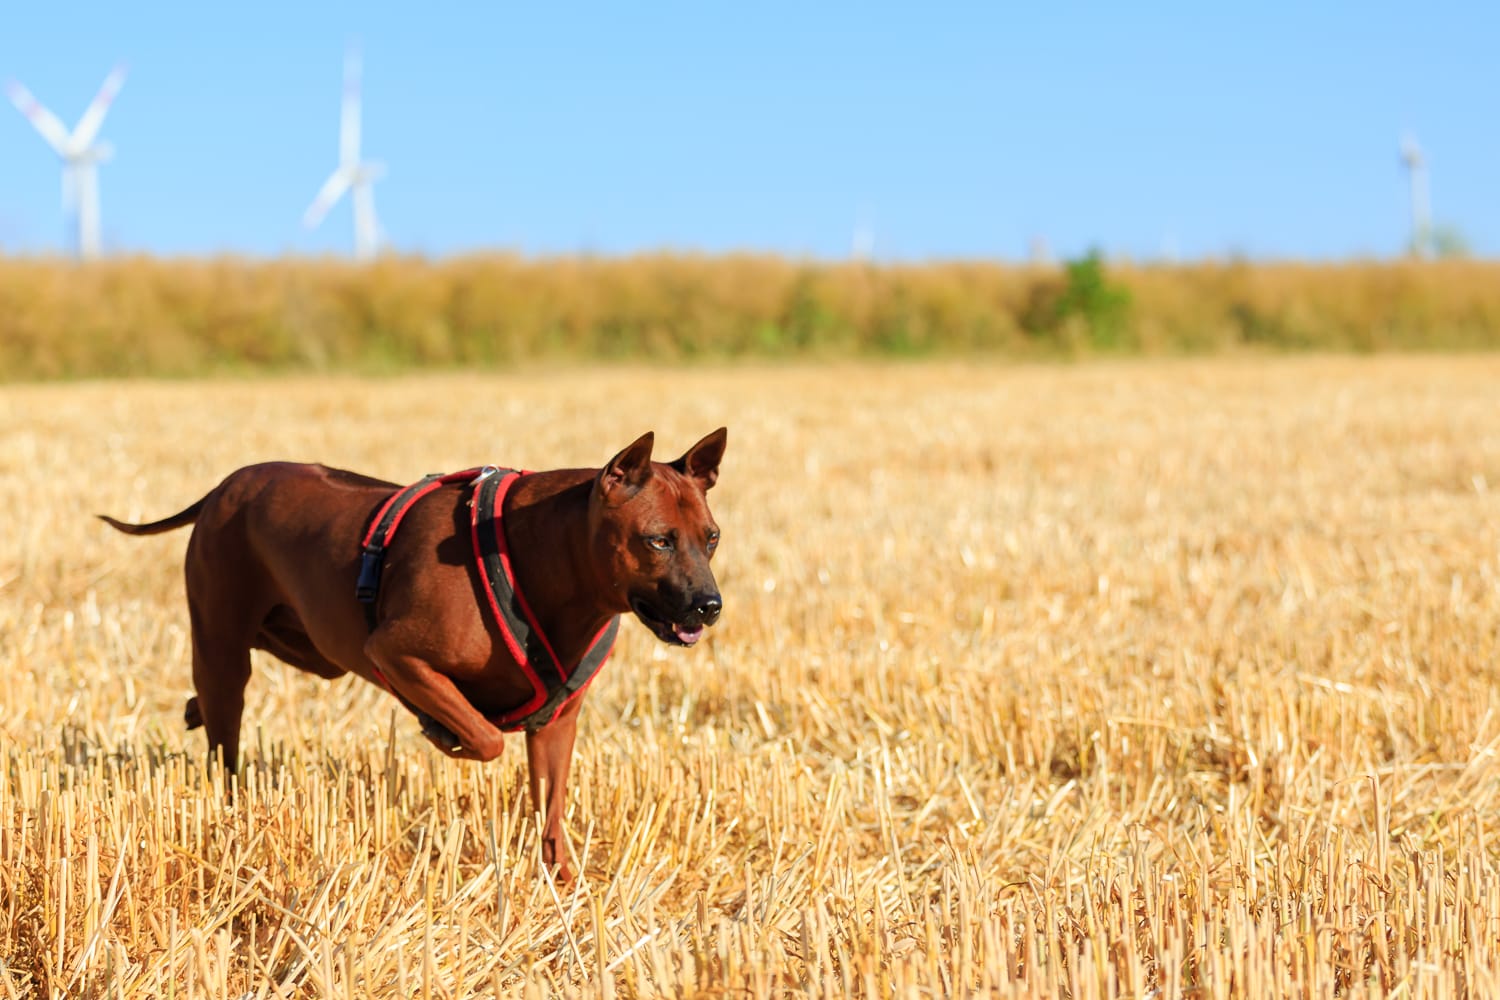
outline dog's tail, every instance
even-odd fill
[[[181,512],[151,523],[139,524],[123,522],[106,515],[95,515],[105,522],[120,531],[134,536],[152,535],[176,529],[194,523],[208,497],[204,497]]]

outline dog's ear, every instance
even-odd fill
[[[654,442],[654,432],[647,432],[612,458],[600,472],[597,482],[597,489],[607,504],[618,505],[636,494],[651,476],[651,454]]]
[[[727,442],[727,427],[720,427],[698,442],[681,457],[670,464],[678,472],[697,480],[705,491],[711,488],[717,481],[718,471]]]

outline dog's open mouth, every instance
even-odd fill
[[[640,600],[631,600],[631,607],[638,619],[662,641],[672,645],[692,646],[701,638],[705,630],[701,624],[689,626],[685,623],[676,623],[655,614]]]

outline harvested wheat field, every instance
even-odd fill
[[[507,376],[9,387],[0,392],[0,489],[8,524],[0,554],[0,997],[945,996],[1050,997],[1497,996],[1500,984],[1500,357],[1117,362],[1077,367],[956,365],[553,371]],[[696,649],[667,649],[631,622],[583,711],[568,825],[581,877],[566,887],[541,876],[519,738],[489,766],[445,760],[387,694],[354,679],[327,683],[261,658],[248,694],[243,793],[228,801],[180,718],[191,684],[180,567],[187,531],[136,540],[109,531],[92,512],[149,520],[179,510],[240,464],[272,458],[314,459],[403,481],[490,461],[528,468],[598,464],[647,428],[669,458],[723,422],[731,438],[714,503],[725,619]]]

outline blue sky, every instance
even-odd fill
[[[106,247],[160,254],[346,252],[353,238],[347,199],[311,234],[299,217],[336,160],[343,46],[356,36],[364,49],[365,154],[389,165],[376,195],[382,227],[397,251],[442,255],[497,248],[532,254],[742,250],[834,258],[847,256],[856,225],[868,224],[880,259],[1023,258],[1039,236],[1061,257],[1097,244],[1112,254],[1318,258],[1393,255],[1408,237],[1407,193],[1396,150],[1401,130],[1412,129],[1429,155],[1434,218],[1459,226],[1478,253],[1500,254],[1500,3],[1069,4],[697,3],[530,4],[311,4],[269,0],[257,3],[11,4],[0,27],[0,78],[18,78],[72,127],[113,63],[127,61],[131,72],[102,132],[117,154],[100,172]],[[0,106],[0,252],[30,254],[63,246],[58,162],[8,102]]]

